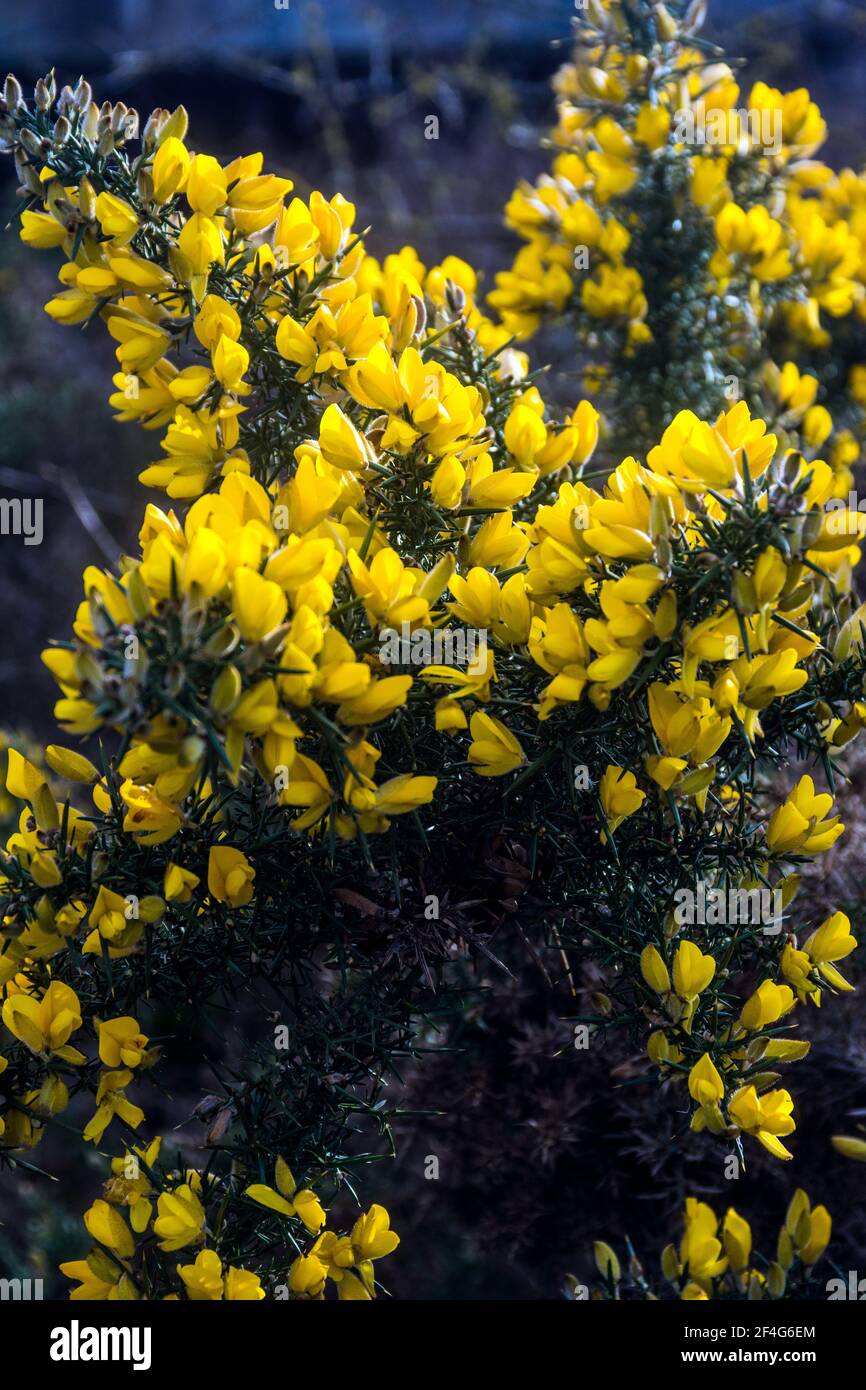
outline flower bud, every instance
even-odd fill
[[[751,614],[755,612],[758,606],[752,578],[741,571],[736,571],[733,576],[732,585],[732,596],[736,610],[741,614]]]
[[[595,1241],[593,1247],[595,1262],[599,1272],[605,1280],[611,1280],[617,1284],[621,1277],[621,1268],[618,1258],[612,1248],[603,1241]]]
[[[630,54],[626,61],[625,68],[626,77],[631,86],[637,86],[645,77],[649,68],[649,62],[644,54]]]
[[[103,157],[110,155],[115,150],[115,139],[113,134],[109,125],[103,126],[103,128],[97,140],[97,153]]]
[[[821,511],[815,510],[806,513],[802,520],[801,541],[803,549],[809,549],[817,540],[821,532],[825,518]]]
[[[74,98],[76,110],[80,113],[84,113],[92,103],[92,89],[90,83],[82,76],[80,76],[74,90]]]
[[[608,77],[602,68],[591,66],[580,70],[578,80],[581,89],[589,98],[604,99],[608,88]]]
[[[229,714],[240,698],[242,687],[241,677],[237,668],[233,665],[227,665],[213,683],[210,694],[210,706],[216,713],[224,715]]]
[[[43,194],[43,189],[37,173],[33,165],[24,161],[20,156],[20,151],[16,151],[14,161],[17,175],[24,194]]]
[[[158,144],[171,137],[175,137],[181,141],[185,139],[188,127],[188,113],[183,105],[179,105],[164,121],[160,127]]]
[[[122,130],[125,123],[128,109],[124,102],[118,102],[111,112],[110,125],[113,134],[118,135]]]
[[[81,132],[84,137],[89,140],[94,140],[98,129],[99,115],[98,109],[95,102],[91,102],[87,108],[81,126]]]
[[[417,296],[412,296],[412,300],[415,310],[415,324],[412,336],[419,338],[423,336],[427,322],[427,312],[425,303],[423,299]]]
[[[794,1249],[792,1240],[787,1230],[783,1227],[779,1233],[777,1248],[777,1259],[780,1266],[786,1271],[790,1268],[793,1263],[794,1257]]]
[[[67,780],[86,784],[97,781],[100,775],[97,769],[90,760],[74,751],[54,744],[46,746],[45,759],[51,769]]]
[[[145,204],[151,202],[154,196],[153,183],[152,179],[147,169],[143,166],[139,168],[136,178],[136,191],[140,201]]]
[[[683,18],[682,27],[684,35],[692,35],[702,28],[706,18],[707,10],[707,0],[692,0]]]
[[[26,153],[34,158],[40,159],[44,157],[44,147],[43,142],[37,134],[28,127],[24,127],[20,133],[20,143]]]
[[[6,109],[11,113],[17,112],[24,104],[22,88],[14,74],[10,73],[5,80],[3,98]]]
[[[833,1136],[831,1142],[834,1149],[845,1157],[860,1162],[866,1163],[866,1139],[852,1136]]]
[[[52,90],[53,76],[49,75],[46,79],[41,78],[37,80],[34,90],[34,98],[37,108],[42,112],[46,112],[50,109],[54,96],[54,90]]]
[[[770,1263],[767,1275],[767,1288],[772,1298],[781,1298],[785,1290],[787,1280],[786,1271],[775,1261]]]
[[[57,804],[46,783],[43,783],[34,794],[31,803],[36,822],[41,830],[49,831],[59,829],[60,821]]]
[[[671,42],[678,36],[678,27],[674,18],[663,3],[654,5],[654,14],[659,35],[663,42]]]
[[[462,287],[449,279],[446,283],[445,290],[445,297],[448,308],[455,314],[462,314],[466,305],[466,294]]]
[[[165,901],[157,895],[148,895],[140,899],[138,906],[138,919],[146,923],[151,924],[159,920],[165,911]]]

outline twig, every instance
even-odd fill
[[[86,492],[74,476],[66,473],[56,465],[46,462],[41,465],[39,475],[48,482],[54,484],[67,499],[72,507],[82,526],[92,538],[105,558],[113,567],[122,548],[109,531],[99,516]]]

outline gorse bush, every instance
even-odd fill
[[[745,398],[708,415],[674,410],[617,467],[589,470],[601,423],[589,400],[561,418],[547,409],[510,330],[482,313],[474,271],[457,257],[427,268],[410,247],[380,263],[366,252],[351,203],[313,193],[305,202],[254,153],[224,165],[189,145],[185,111],[155,111],[143,126],[124,104],[96,106],[85,80],[58,93],[50,75],[28,103],[8,78],[0,134],[19,171],[22,240],[64,256],[49,315],[70,326],[101,319],[117,346],[116,416],[161,435],[160,455],[141,475],[169,501],[146,506],[137,554],[87,572],[72,635],[43,655],[61,691],[54,713],[66,736],[90,738],[92,759],[63,744],[46,749],[47,768],[71,786],[68,797],[33,760],[9,749],[6,791],[25,804],[5,854],[2,886],[2,1163],[23,1166],[48,1125],[72,1127],[112,1159],[104,1191],[84,1216],[92,1251],[64,1266],[79,1298],[221,1298],[374,1296],[374,1262],[397,1247],[385,1208],[375,1204],[346,1232],[326,1227],[326,1204],[390,1147],[389,1082],[438,1014],[461,1007],[448,961],[487,944],[473,889],[482,862],[492,908],[567,972],[591,959],[605,983],[575,1022],[575,1054],[617,1029],[647,1049],[646,1083],[677,1087],[690,1108],[690,1128],[717,1137],[719,1159],[746,1163],[752,1141],[785,1160],[796,1109],[777,1069],[808,1051],[797,1025],[849,984],[835,965],[857,945],[843,912],[803,921],[796,915],[797,871],[844,833],[832,806],[839,751],[866,723],[862,616],[850,592],[864,521],[841,505],[835,467],[752,413]],[[214,1077],[196,1112],[206,1126],[199,1166],[150,1132],[146,1108],[166,1066]],[[805,764],[789,794],[771,792],[774,773],[797,758]],[[745,308],[756,296],[732,278],[724,296]]]
[[[122,417],[167,429],[166,460],[143,478],[195,503],[184,518],[148,507],[139,562],[123,562],[120,577],[88,570],[74,641],[45,655],[64,692],[56,716],[71,732],[122,731],[100,770],[70,749],[50,748],[50,767],[94,792],[87,813],[56,801],[34,763],[10,751],[7,790],[31,803],[11,844],[3,958],[6,1029],[18,1042],[3,1073],[6,1152],[32,1146],[73,1095],[89,1091],[96,1105],[83,1137],[94,1142],[139,1131],[145,1112],[126,1094],[157,1060],[145,1019],[212,1009],[211,1031],[232,998],[251,1045],[243,1067],[219,1076],[223,1092],[202,1102],[212,1160],[198,1173],[154,1142],[130,1146],[85,1222],[103,1252],[66,1267],[85,1296],[157,1297],[186,1285],[194,1296],[259,1297],[263,1286],[318,1296],[329,1270],[343,1297],[372,1295],[371,1261],[397,1244],[378,1206],[349,1237],[317,1236],[325,1215],[309,1184],[295,1192],[295,1177],[334,1189],[366,1155],[353,1139],[360,1115],[387,1129],[381,1086],[394,1060],[411,1045],[416,1015],[456,931],[426,912],[420,861],[427,857],[427,827],[412,813],[432,800],[443,729],[467,724],[460,704],[494,679],[491,669],[434,671],[420,730],[407,705],[413,676],[388,672],[376,656],[380,628],[425,629],[458,561],[522,560],[528,542],[503,505],[530,492],[536,472],[498,466],[511,456],[502,441],[524,364],[497,357],[507,337],[472,306],[473,272],[459,260],[428,272],[409,251],[378,268],[351,231],[355,210],[342,199],[283,202],[289,183],[261,173],[260,155],[229,171],[184,147],[185,113],[154,114],[136,165],[128,156],[129,111],[96,112],[85,84],[61,95],[57,124],[49,79],[29,113],[9,82],[7,109],[23,179],[32,177],[26,146],[62,135],[63,203],[21,209],[24,241],[63,245],[92,272],[57,295],[51,313],[77,323],[109,308],[122,353],[114,400]],[[340,912],[372,880],[398,911],[415,910],[411,927],[352,934]],[[548,435],[552,466],[592,452],[596,414],[587,406]],[[413,820],[409,834],[374,858],[374,844],[398,816]],[[460,832],[465,811],[464,750],[452,762]],[[162,1258],[206,1241],[201,1268]],[[125,280],[106,292],[107,251]],[[85,1032],[98,1055],[68,1044]],[[230,188],[238,210],[219,218]],[[129,1207],[134,1239],[117,1208]],[[354,397],[340,384],[352,369]],[[459,699],[439,695],[457,681]]]
[[[653,4],[646,0],[590,0],[576,15],[574,57],[557,75],[558,122],[550,138],[555,153],[550,172],[517,187],[507,207],[507,222],[526,242],[490,297],[508,326],[524,338],[548,318],[564,317],[578,332],[580,349],[611,416],[613,456],[650,448],[679,409],[709,417],[741,398],[792,446],[822,454],[842,473],[858,457],[866,392],[866,178],[847,169],[837,174],[814,157],[827,135],[821,113],[804,88],[785,94],[759,80],[745,91],[721,51],[699,35],[706,4]]]
[[[828,1285],[825,1276],[817,1277],[815,1268],[829,1244],[832,1222],[826,1207],[812,1206],[806,1192],[799,1188],[792,1198],[776,1242],[774,1260],[754,1252],[751,1225],[731,1206],[720,1221],[710,1205],[690,1196],[686,1201],[681,1241],[664,1247],[660,1259],[662,1282],[646,1270],[631,1247],[625,1269],[609,1244],[599,1240],[594,1247],[595,1264],[602,1281],[590,1293],[569,1275],[566,1285],[567,1296],[601,1299],[640,1299],[679,1298],[690,1302],[717,1299],[807,1298],[825,1296]]]

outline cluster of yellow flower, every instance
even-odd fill
[[[83,1217],[86,1232],[95,1243],[85,1258],[61,1264],[62,1274],[78,1282],[69,1295],[73,1300],[130,1301],[160,1297],[168,1301],[259,1301],[268,1295],[258,1274],[240,1267],[226,1266],[217,1251],[208,1244],[213,1222],[225,1197],[224,1186],[210,1175],[191,1170],[161,1174],[156,1171],[163,1140],[156,1138],[145,1148],[133,1148],[112,1162],[112,1174],[105,1184],[102,1198],[95,1200]],[[357,1220],[349,1235],[325,1230],[326,1214],[317,1195],[310,1189],[299,1190],[285,1161],[278,1157],[276,1168],[277,1191],[259,1183],[249,1186],[244,1195],[283,1218],[273,1224],[276,1231],[285,1235],[287,1217],[291,1240],[299,1250],[282,1283],[275,1284],[270,1296],[280,1299],[324,1299],[327,1280],[336,1283],[339,1300],[368,1301],[375,1297],[374,1261],[396,1250],[400,1238],[391,1229],[387,1210],[375,1204]],[[191,1264],[168,1262],[162,1256],[198,1249]]]
[[[356,210],[341,198],[285,201],[290,182],[261,172],[260,154],[221,167],[212,157],[187,151],[183,115],[152,117],[139,163],[137,208],[108,192],[94,193],[86,175],[72,188],[48,161],[39,174],[44,211],[23,213],[22,238],[33,246],[65,248],[64,289],[45,308],[63,323],[81,323],[98,311],[118,344],[117,417],[165,430],[163,458],[140,479],[181,499],[199,498],[184,518],[148,506],[141,534],[142,560],[126,562],[121,580],[89,568],[75,630],[80,648],[51,650],[45,658],[64,691],[56,716],[70,731],[85,734],[132,711],[152,721],[121,762],[128,830],[153,842],[179,828],[176,806],[200,780],[204,751],[178,698],[158,710],[143,707],[142,690],[152,678],[146,630],[177,604],[181,646],[214,667],[207,703],[223,737],[225,761],[236,776],[246,736],[257,736],[268,775],[287,769],[282,804],[302,808],[296,825],[315,826],[342,795],[319,764],[295,751],[302,710],[315,722],[329,706],[349,735],[338,834],[373,831],[431,799],[435,777],[399,774],[377,787],[373,775],[379,751],[360,734],[406,703],[412,678],[383,671],[371,649],[372,633],[395,626],[427,627],[461,556],[475,570],[520,567],[529,545],[528,527],[515,521],[510,507],[527,497],[537,479],[590,458],[597,438],[597,414],[586,401],[560,426],[549,425],[537,389],[517,390],[526,360],[504,350],[509,335],[478,312],[472,269],[454,257],[428,271],[409,247],[380,266],[351,232]],[[418,555],[400,554],[377,518],[409,464],[428,511],[440,559],[425,570]],[[301,442],[291,449],[278,408],[274,437],[245,432],[245,399],[275,382],[292,389]],[[523,643],[530,610],[522,578],[502,594],[515,611],[516,630],[498,618],[497,636]],[[508,408],[499,431],[485,417],[484,361],[500,382]],[[471,370],[450,371],[437,356],[448,345],[471,352]],[[199,361],[178,370],[169,356],[191,342]],[[361,608],[369,625],[360,644],[348,641]],[[458,726],[458,705],[442,701],[441,724]],[[335,589],[348,583],[351,595],[334,620]],[[233,625],[220,632],[213,618],[219,604]],[[492,665],[477,681],[483,688],[494,676]],[[143,651],[128,640],[141,627]]]
[[[508,224],[525,242],[510,270],[500,273],[489,300],[518,338],[529,337],[546,317],[576,314],[590,333],[601,327],[613,331],[620,362],[657,339],[663,351],[678,331],[678,314],[695,311],[688,347],[700,357],[702,328],[713,336],[708,352],[717,359],[727,338],[731,354],[719,376],[719,386],[742,375],[736,389],[811,449],[820,448],[834,428],[826,406],[814,404],[819,382],[811,375],[802,380],[793,361],[780,373],[772,359],[783,342],[802,360],[817,360],[832,346],[833,322],[843,318],[860,327],[864,363],[846,364],[839,408],[844,420],[833,441],[832,462],[844,471],[859,451],[846,421],[861,423],[866,388],[866,176],[847,169],[837,174],[814,157],[826,136],[826,123],[805,89],[784,93],[758,81],[746,95],[728,64],[692,43],[698,13],[658,4],[633,9],[616,0],[592,0],[579,11],[574,59],[557,74],[558,122],[550,140],[556,150],[550,172],[517,186],[505,212]],[[647,353],[634,366],[648,373],[657,356]],[[670,370],[680,371],[679,353]]]
[[[342,838],[386,829],[391,818],[432,800],[437,778],[400,772],[376,786],[373,774],[380,754],[366,732],[427,691],[450,688],[436,699],[432,717],[439,731],[471,730],[468,761],[482,775],[503,775],[527,762],[524,749],[500,719],[475,707],[491,701],[499,651],[551,677],[535,694],[539,720],[585,696],[602,712],[621,686],[643,687],[662,654],[677,663],[677,680],[650,683],[646,699],[657,747],[645,760],[645,773],[658,787],[704,801],[713,776],[710,760],[737,725],[751,741],[761,733],[760,711],[804,686],[819,637],[801,625],[823,583],[847,590],[866,518],[855,512],[823,511],[833,487],[828,464],[782,459],[799,491],[800,512],[782,532],[789,559],[773,544],[758,553],[751,572],[735,575],[735,593],[697,623],[681,611],[670,565],[672,535],[692,550],[707,547],[696,520],[717,521],[773,461],[777,440],[740,402],[712,426],[683,412],[642,466],[629,458],[611,474],[602,493],[582,482],[562,482],[555,497],[521,522],[501,495],[482,525],[426,572],[366,515],[376,476],[365,456],[344,467],[342,492],[324,513],[321,475],[306,457],[286,487],[270,492],[244,473],[232,473],[188,511],[185,521],[149,506],[141,536],[141,560],[126,562],[122,577],[88,569],[72,647],[48,649],[44,658],[63,689],[55,714],[68,731],[86,734],[106,725],[137,723],[119,766],[126,830],[147,844],[171,838],[183,825],[179,806],[191,792],[210,796],[202,715],[218,733],[223,766],[237,779],[245,748],[251,745],[259,774],[276,787],[280,804],[296,809],[293,827],[312,830],[329,817]],[[396,626],[434,633],[450,615],[492,637],[492,644],[468,670],[433,664],[397,675],[381,654],[382,635]],[[601,795],[610,823],[638,808],[633,774],[611,766],[602,778]],[[156,685],[153,659],[169,609],[182,634],[174,690]],[[296,745],[320,734],[323,718],[341,742],[335,777]],[[847,718],[826,721],[827,742],[841,744],[861,727],[862,706],[855,701]],[[523,471],[500,469],[510,490],[529,491],[538,478],[521,437]],[[522,414],[546,428],[522,395],[505,424],[531,430]],[[281,534],[278,514],[288,509],[297,529]],[[846,653],[860,642],[858,622],[851,621]],[[583,593],[586,619],[565,599]],[[96,805],[107,810],[110,793],[100,785]]]
[[[754,1135],[776,1158],[791,1158],[780,1137],[794,1132],[793,1103],[787,1091],[767,1088],[774,1078],[763,1070],[768,1066],[801,1059],[809,1052],[809,1042],[777,1036],[775,1026],[792,1011],[798,999],[819,1004],[823,988],[847,991],[853,988],[832,964],[850,954],[857,945],[847,917],[839,911],[829,918],[798,949],[793,938],[787,939],[778,965],[783,984],[767,977],[745,1002],[737,1017],[727,1008],[728,1019],[719,1028],[718,1040],[722,1043],[720,1071],[706,1051],[689,1068],[688,1089],[697,1107],[692,1119],[692,1128],[735,1136],[744,1133]],[[680,938],[673,954],[672,975],[659,949],[650,943],[641,953],[641,972],[648,987],[659,999],[666,1025],[652,1033],[647,1053],[663,1069],[682,1063],[686,1055],[682,1044],[691,1039],[693,1018],[701,995],[717,975],[717,961],[693,942]],[[775,813],[777,817],[793,808],[789,801]]]
[[[679,1245],[669,1244],[661,1254],[661,1269],[670,1291],[654,1292],[637,1257],[632,1257],[625,1275],[614,1249],[601,1240],[594,1244],[595,1263],[603,1282],[591,1294],[596,1299],[628,1297],[654,1299],[672,1295],[686,1301],[733,1298],[753,1300],[808,1297],[808,1281],[830,1242],[832,1222],[825,1206],[811,1206],[807,1193],[798,1188],[793,1197],[778,1235],[775,1260],[753,1264],[753,1239],[750,1223],[730,1206],[721,1222],[708,1204],[690,1196],[685,1203],[683,1235]],[[573,1298],[578,1284],[571,1276],[565,1291]]]

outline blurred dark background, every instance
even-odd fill
[[[423,5],[402,0],[292,0],[285,10],[268,0],[88,0],[28,0],[0,14],[0,61],[27,85],[54,65],[60,83],[87,75],[98,99],[124,100],[142,113],[183,102],[191,115],[190,143],[223,159],[263,149],[267,167],[294,178],[299,193],[340,191],[355,202],[372,251],[380,256],[411,242],[429,264],[454,252],[491,276],[510,261],[516,245],[501,223],[501,210],[517,178],[535,176],[546,158],[537,146],[554,113],[548,79],[567,55],[572,3],[563,0],[443,0]],[[643,1064],[611,1050],[555,1061],[569,1043],[570,1027],[559,1020],[575,1001],[549,988],[519,941],[501,942],[514,978],[485,966],[471,979],[480,1003],[449,1036],[460,1052],[408,1070],[396,1098],[408,1109],[451,1112],[407,1124],[399,1169],[373,1171],[368,1193],[391,1206],[405,1244],[383,1276],[401,1297],[553,1296],[567,1268],[585,1276],[587,1242],[629,1231],[650,1264],[677,1227],[675,1215],[686,1189],[761,1216],[765,1234],[776,1229],[793,1186],[801,1182],[838,1212],[843,1269],[866,1249],[862,1170],[831,1153],[828,1134],[855,1125],[845,1112],[866,1108],[866,1032],[855,995],[836,1000],[810,1059],[790,1081],[803,1105],[796,1163],[786,1167],[757,1157],[747,1183],[725,1184],[707,1144],[673,1139],[683,1120],[654,1087],[628,1084]],[[0,536],[0,727],[49,738],[55,689],[37,656],[50,637],[67,635],[85,564],[109,564],[119,548],[132,549],[145,499],[135,474],[158,452],[157,436],[113,423],[108,405],[113,347],[98,325],[87,332],[53,325],[40,308],[56,287],[56,255],[26,250],[8,229],[0,238],[0,496],[43,496],[45,533],[40,547]],[[708,32],[732,54],[750,59],[744,86],[759,78],[785,89],[808,85],[831,127],[825,156],[837,166],[866,160],[866,2],[834,0],[711,0]],[[44,1183],[16,1187],[17,1235],[0,1227],[0,1269],[11,1247],[28,1252],[44,1270],[81,1248],[77,1213],[44,1201]],[[833,857],[832,881],[816,880],[810,889],[816,913],[828,902],[862,912],[861,860],[864,832],[854,828],[848,850]],[[168,1127],[195,1104],[197,1079],[178,1076],[174,1105],[150,1119]],[[562,353],[550,390],[571,406],[580,393]],[[79,1172],[79,1209],[94,1197],[102,1169],[94,1154]],[[0,203],[7,217],[14,207],[10,161],[0,161]],[[861,817],[866,774],[861,771],[847,800],[846,819]],[[429,1154],[440,1157],[439,1181],[422,1177]],[[425,117],[439,117],[439,140],[424,139]]]

